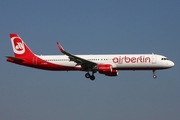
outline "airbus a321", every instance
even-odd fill
[[[33,53],[30,49],[20,37],[18,34],[10,34],[11,44],[12,42],[12,47],[14,52],[14,56],[5,56],[7,57],[7,61],[10,62],[20,65],[26,66],[39,69],[57,71],[84,71],[86,72],[85,77],[90,79],[91,80],[95,80],[95,78],[94,74],[98,72],[107,76],[117,76],[119,70],[151,70],[153,73],[153,78],[157,77],[155,73],[156,70],[168,69],[174,66],[173,62],[169,60],[165,56],[156,54],[107,54],[101,55],[103,54],[91,55],[74,55],[70,53],[65,51],[61,45],[57,42],[57,43],[59,50],[65,55],[37,55]]]

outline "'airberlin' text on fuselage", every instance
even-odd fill
[[[115,57],[111,60],[115,63],[120,63],[118,64],[127,63],[150,63],[151,60],[150,57],[143,56],[135,57],[134,57],[120,56],[119,57]]]

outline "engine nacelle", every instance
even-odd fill
[[[112,72],[112,65],[108,64],[98,64],[97,67],[97,71],[98,69],[99,73],[103,74],[107,73]]]
[[[100,64],[97,66],[97,70],[98,70],[100,74],[103,74],[107,76],[117,76],[118,75],[118,71],[117,70],[113,70],[112,67],[112,65],[110,64]]]
[[[116,70],[112,70],[112,72],[106,73],[104,74],[107,76],[117,76],[118,75],[118,71]]]

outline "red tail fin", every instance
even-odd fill
[[[30,58],[34,56],[34,54],[30,49],[18,35],[19,34],[10,34],[11,41],[14,53],[14,56],[17,58]]]

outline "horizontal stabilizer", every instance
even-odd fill
[[[12,62],[21,63],[25,60],[22,59],[9,56],[6,56],[7,60],[7,61]]]

